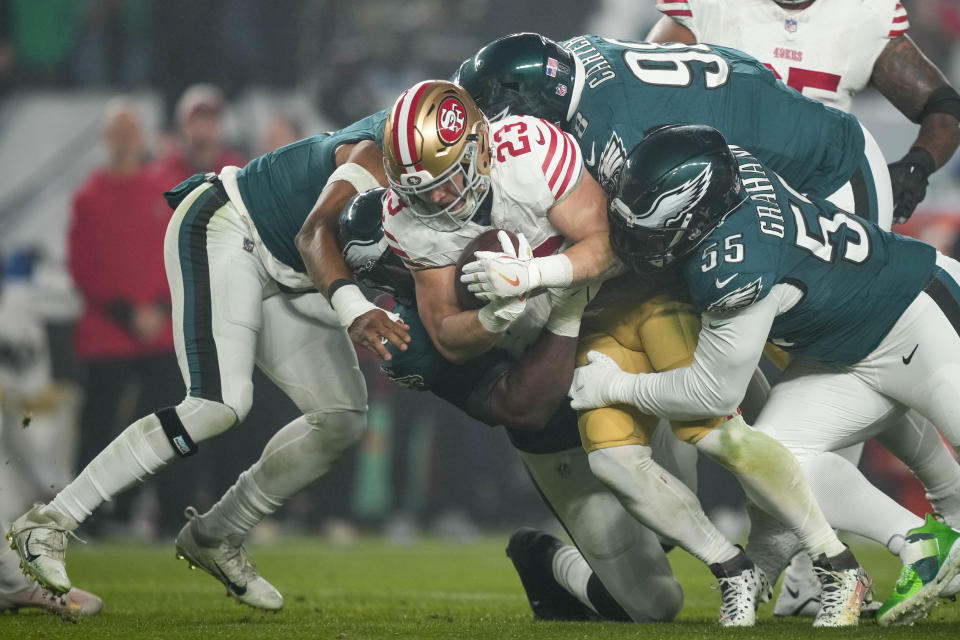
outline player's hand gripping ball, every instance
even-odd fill
[[[464,267],[477,261],[477,253],[506,254],[507,248],[512,249],[511,253],[515,258],[521,246],[518,236],[509,231],[500,229],[491,229],[482,233],[472,240],[464,249],[456,265],[455,287],[457,301],[462,309],[469,310],[481,308],[487,303],[486,299],[478,298],[468,287],[473,278],[464,277]]]

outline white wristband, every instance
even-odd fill
[[[367,299],[357,285],[350,284],[338,287],[331,297],[330,302],[337,314],[340,323],[343,328],[348,329],[359,316],[378,307]]]
[[[554,255],[532,259],[540,272],[540,282],[538,286],[550,288],[559,288],[571,286],[573,279],[573,268],[570,259],[562,253]]]

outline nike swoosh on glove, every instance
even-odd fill
[[[501,244],[502,252],[479,251],[475,252],[475,260],[465,265],[460,279],[477,298],[488,301],[498,299],[523,297],[530,291],[540,286],[542,280],[540,272],[533,257],[529,243],[523,234],[517,234],[519,248],[515,249],[507,234],[502,231],[497,234]]]
[[[617,404],[629,403],[636,375],[624,372],[611,357],[596,351],[590,351],[587,355],[587,364],[575,369],[570,390],[571,407],[576,410],[584,410]]]

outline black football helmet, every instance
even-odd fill
[[[357,281],[364,286],[389,294],[402,304],[411,305],[415,304],[414,280],[400,259],[386,244],[382,224],[382,201],[387,189],[379,187],[354,196],[343,209],[339,221],[339,237],[341,252],[348,267],[352,270]]]
[[[536,33],[517,33],[500,38],[487,45],[472,57],[462,63],[453,80],[468,91],[489,120],[496,121],[508,115],[531,115],[557,123],[565,122],[568,118],[572,95],[575,89],[576,63],[573,54],[548,38]]]
[[[736,161],[720,131],[701,125],[668,125],[651,130],[628,154],[608,203],[608,215],[612,248],[621,261],[634,271],[649,270],[650,266],[662,268],[694,250],[704,238],[745,200]]]

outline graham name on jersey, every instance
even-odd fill
[[[783,239],[785,234],[784,220],[771,182],[760,163],[746,151],[734,145],[730,145],[731,150],[738,162],[741,175],[741,181],[751,200],[756,203],[755,208],[758,218],[761,232],[770,235]]]

